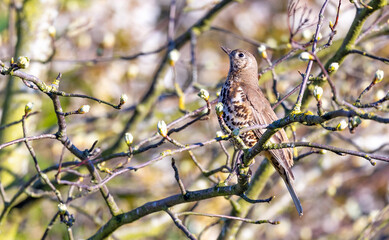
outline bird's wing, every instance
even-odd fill
[[[269,124],[273,122],[278,119],[269,102],[261,91],[258,86],[245,86],[244,88],[246,91],[246,96],[251,108],[254,121],[250,123],[250,125]],[[288,148],[269,150],[271,154],[284,168],[288,172],[292,179],[295,179],[291,170],[291,166],[293,166],[293,158],[292,149]],[[288,142],[288,138],[284,129],[280,129],[277,133],[272,136],[270,140],[273,143],[277,143]],[[266,130],[267,129],[257,129],[253,131],[259,139]]]

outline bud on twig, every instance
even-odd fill
[[[90,106],[88,105],[82,105],[77,111],[77,113],[82,114],[88,113],[90,109]]]
[[[129,148],[132,144],[133,143],[133,139],[134,139],[132,134],[127,132],[126,134],[125,132],[124,140],[125,138],[125,142]]]
[[[24,56],[19,56],[21,57],[18,57],[16,64],[19,68],[24,69],[28,68],[30,61],[30,59],[29,58]]]
[[[158,132],[162,137],[166,137],[168,132],[166,123],[162,120],[158,122],[157,126]]]
[[[384,72],[381,70],[377,70],[375,74],[375,76],[373,82],[374,84],[378,83],[382,81],[384,77]]]
[[[172,66],[175,66],[175,64],[178,60],[180,56],[180,52],[176,49],[173,49],[173,50],[169,52],[168,57],[169,64]]]
[[[58,205],[58,209],[59,213],[63,215],[64,214],[67,212],[67,206],[63,203],[59,203]]]
[[[360,118],[361,117],[355,116],[352,118],[351,124],[353,128],[355,128],[361,124],[362,122]]]
[[[210,100],[209,99],[209,92],[207,90],[203,89],[202,88],[198,94],[198,96],[206,101]]]
[[[267,53],[266,51],[267,49],[265,45],[262,44],[257,48],[259,53],[262,57],[262,58],[267,59],[268,55],[267,57]]]
[[[343,120],[337,125],[336,129],[339,131],[341,131],[347,128],[348,125],[346,121],[344,120]]]
[[[316,38],[318,39],[316,40],[320,40],[322,38],[322,34],[320,32],[318,33]]]
[[[327,150],[325,149],[320,149],[319,152],[321,154],[326,154],[327,152]]]
[[[313,94],[317,101],[320,101],[323,94],[323,89],[319,86],[315,86],[313,93]]]
[[[332,31],[334,27],[334,26],[331,20],[329,22],[329,26]]]
[[[223,103],[220,102],[216,104],[215,108],[216,112],[219,117],[223,114]]]
[[[224,135],[222,131],[217,131],[216,133],[216,137],[222,137]]]
[[[334,72],[336,72],[337,71],[339,67],[339,63],[335,62],[334,62],[332,63],[331,63],[328,69],[328,71],[329,73]]]
[[[303,61],[313,60],[315,59],[313,55],[308,52],[303,52],[299,55],[299,59]]]
[[[33,107],[34,104],[32,102],[28,102],[25,106],[25,115],[27,115],[32,111]]]
[[[120,102],[119,105],[121,105],[125,104],[128,100],[128,96],[126,94],[122,94],[120,98]]]

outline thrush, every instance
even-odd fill
[[[257,62],[254,56],[247,51],[239,49],[233,50],[222,46],[222,50],[229,55],[230,67],[227,79],[222,88],[220,95],[219,100],[223,105],[223,112],[222,117],[225,123],[231,131],[238,128],[239,129],[260,124],[269,124],[278,119],[270,104],[260,89],[258,82],[258,69]],[[300,216],[303,215],[303,209],[294,189],[293,184],[294,176],[291,169],[293,165],[293,157],[291,148],[285,148],[266,151],[262,154],[269,159],[275,169],[283,179],[292,198]],[[250,148],[256,144],[266,129],[257,129],[245,132],[239,135],[245,145]],[[271,137],[270,142],[277,143],[288,142],[288,138],[285,131],[282,129]],[[239,149],[242,145],[233,140],[234,147]]]

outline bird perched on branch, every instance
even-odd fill
[[[223,51],[228,54],[230,62],[230,67],[227,79],[222,88],[219,100],[223,105],[223,111],[222,118],[230,130],[239,129],[255,125],[271,124],[277,117],[270,104],[260,89],[258,82],[258,67],[255,57],[249,52],[240,49],[232,50],[222,46]],[[276,170],[280,175],[284,181],[293,200],[299,215],[303,215],[303,209],[293,187],[292,182],[294,178],[291,168],[293,164],[292,150],[289,148],[284,148],[265,151],[263,155],[268,158]],[[266,129],[255,129],[239,134],[239,136],[247,147],[251,148],[257,143]],[[280,143],[289,141],[285,132],[282,128],[269,139],[273,143]],[[233,141],[235,148],[241,148],[237,142]]]

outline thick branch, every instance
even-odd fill
[[[145,216],[155,212],[163,211],[168,208],[176,205],[188,202],[193,202],[221,196],[239,195],[246,190],[239,185],[232,185],[234,186],[222,187],[215,187],[197,191],[188,191],[185,197],[181,194],[174,195],[157,201],[147,203],[133,210],[113,217],[92,236],[89,240],[99,239],[103,239],[110,235],[114,231],[125,224],[131,223]]]

